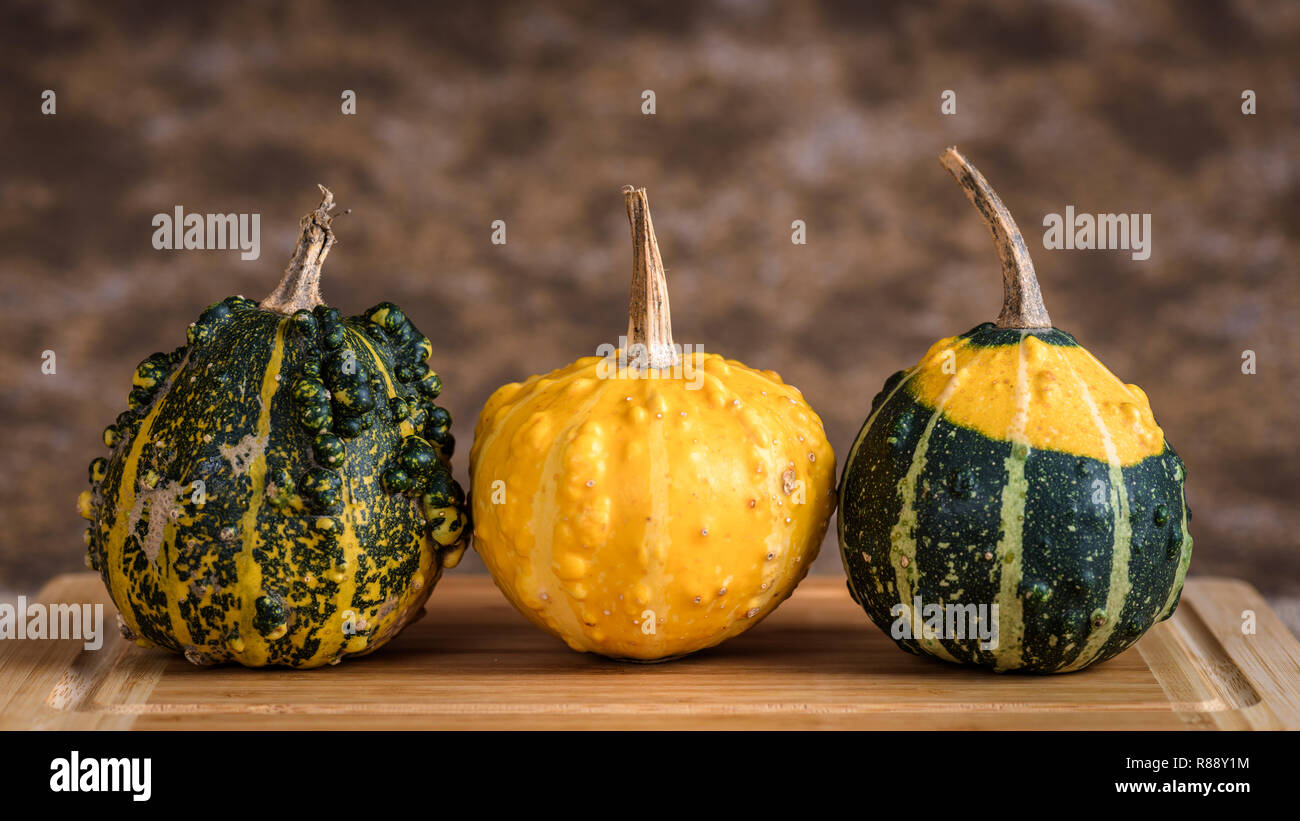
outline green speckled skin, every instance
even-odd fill
[[[148,358],[137,372],[129,409],[105,433],[112,454],[91,464],[91,490],[83,497],[90,565],[102,574],[129,638],[184,653],[193,662],[314,667],[373,650],[418,616],[443,567],[456,563],[469,538],[465,501],[447,466],[454,446],[448,414],[434,404],[441,382],[427,367],[430,344],[395,306],[385,303],[349,320],[324,306],[287,316],[261,309],[247,299],[233,297],[210,307],[190,329],[188,346]],[[412,450],[428,455],[400,492],[385,487],[381,477]]]

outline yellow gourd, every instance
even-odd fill
[[[835,504],[835,461],[820,420],[801,394],[775,374],[672,342],[666,283],[644,189],[624,188],[634,242],[633,282],[628,336],[619,349],[609,346],[552,373],[501,387],[490,397],[478,420],[470,460],[475,546],[499,587],[522,614],[575,649],[630,660],[663,660],[713,646],[753,626],[790,595],[815,558]]]

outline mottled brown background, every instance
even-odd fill
[[[995,184],[1027,232],[1052,316],[1124,379],[1144,386],[1168,438],[1187,461],[1196,548],[1193,571],[1247,577],[1295,622],[1300,591],[1296,342],[1300,110],[1300,7],[1293,3],[1058,3],[1014,11],[1011,3],[580,2],[553,9],[481,0],[451,5],[300,2],[281,7],[87,2],[6,3],[0,33],[0,374],[1,378],[0,590],[31,590],[52,573],[81,568],[83,548],[74,504],[103,428],[124,406],[132,367],[148,353],[174,348],[203,306],[236,292],[259,298],[273,287],[319,180],[351,210],[327,269],[326,298],[347,313],[393,299],[431,339],[460,442],[455,465],[462,481],[476,414],[493,388],[591,353],[624,330],[631,248],[620,186],[647,185],[670,278],[677,338],[778,372],[805,392],[843,455],[885,376],[916,361],[933,341],[997,316],[1000,293],[997,263],[983,225],[935,158],[955,142]],[[1155,253],[1143,263],[1122,252],[1044,251],[1041,217],[1071,204],[1083,212],[1151,212]],[[235,252],[154,251],[150,218],[179,204],[190,211],[262,213],[262,258],[242,263]],[[840,572],[833,534],[816,569]],[[40,115],[41,90],[57,90],[58,115]],[[957,91],[958,115],[940,116],[942,90]],[[807,246],[790,244],[791,220],[808,222]],[[357,91],[358,115],[340,114],[341,90]],[[490,244],[490,223],[507,220],[508,245]],[[1258,115],[1242,116],[1240,93],[1257,91]],[[1258,375],[1241,374],[1242,350],[1257,351]],[[657,92],[657,115],[640,114],[642,90]],[[43,350],[57,352],[57,375],[40,373]]]

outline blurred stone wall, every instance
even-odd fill
[[[462,482],[476,414],[493,388],[589,354],[624,331],[631,251],[620,186],[646,185],[669,273],[676,338],[782,374],[806,393],[842,459],[884,378],[917,360],[933,341],[995,318],[1001,301],[998,264],[979,218],[936,160],[943,147],[955,143],[988,175],[1026,231],[1050,314],[1123,379],[1143,386],[1168,437],[1187,462],[1197,544],[1193,572],[1243,576],[1271,594],[1300,594],[1297,329],[1300,243],[1300,80],[1300,5],[1285,3],[1003,3],[576,2],[560,6],[482,1],[451,4],[290,3],[283,6],[10,1],[0,13],[0,415],[0,589],[32,589],[52,573],[82,568],[81,522],[73,508],[104,428],[124,406],[133,365],[153,351],[173,349],[205,305],[235,293],[259,298],[273,287],[320,181],[347,207],[323,288],[330,303],[349,313],[392,299],[430,336],[460,442],[455,465]],[[1122,251],[1045,251],[1041,218],[1070,204],[1080,211],[1152,213],[1153,255],[1143,262]],[[194,212],[260,212],[262,257],[242,262],[235,251],[155,251],[150,218],[179,204]],[[833,527],[816,569],[840,572]],[[57,91],[57,114],[41,115],[42,90]],[[340,113],[342,90],[357,92],[356,116]],[[807,245],[791,244],[791,221],[807,222]],[[506,220],[508,244],[491,244],[491,223]],[[1256,91],[1258,114],[1242,115],[1242,90]],[[939,113],[943,90],[956,92],[956,115]],[[1256,352],[1257,374],[1241,373],[1243,350]],[[641,114],[643,90],[656,92],[656,114]],[[41,373],[44,350],[57,353],[57,374]]]

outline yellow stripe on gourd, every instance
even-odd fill
[[[121,570],[126,541],[129,536],[131,513],[136,503],[136,489],[138,468],[145,444],[150,442],[152,428],[164,405],[172,383],[188,364],[189,354],[182,361],[168,378],[160,393],[161,397],[146,415],[130,445],[119,480],[117,497],[113,506],[114,518],[104,547],[106,567],[114,569],[108,573],[111,587],[111,596],[128,628],[136,635],[143,635],[132,602],[136,600],[128,589],[134,576]]]
[[[357,572],[362,550],[356,531],[355,510],[351,486],[353,477],[346,473],[341,484],[343,512],[341,516],[343,523],[343,531],[340,535],[339,542],[343,555],[342,565],[333,570],[341,572],[341,578],[337,578],[337,591],[334,598],[334,617],[338,622],[339,630],[331,629],[327,631],[334,641],[324,642],[316,655],[322,659],[331,659],[344,650],[357,653],[362,647],[349,647],[350,642],[355,638],[362,639],[362,636],[349,636],[341,629],[345,612],[351,608],[357,592]],[[353,613],[357,619],[365,617],[363,613]]]
[[[944,417],[951,423],[974,430],[993,440],[1003,440],[1017,411],[1016,385],[1020,377],[1020,348],[1024,347],[1027,360],[1025,375],[1030,387],[1030,402],[1024,428],[1026,442],[1031,448],[1061,452],[1107,461],[1106,451],[1083,395],[1090,395],[1099,417],[1111,435],[1120,466],[1130,466],[1164,451],[1164,434],[1155,421],[1145,394],[1135,385],[1126,385],[1081,347],[1053,346],[1029,334],[1022,343],[993,347],[974,346],[966,339],[951,337],[937,342],[922,359],[909,389],[918,402],[933,410],[953,371],[968,367],[976,355],[983,353],[978,371],[972,371],[944,406]]]
[[[1000,573],[999,580],[998,644],[994,652],[998,671],[1020,668],[1023,664],[1024,634],[1023,601],[1020,596],[1019,587],[1023,577],[1024,533],[1024,517],[1028,494],[1026,469],[1030,448],[1025,434],[1030,400],[1027,376],[1028,360],[1022,331],[1022,344],[1014,346],[1018,352],[1018,374],[1016,382],[1016,411],[1005,433],[1005,439],[1013,445],[1003,463],[1009,477],[1001,490],[1000,507],[1001,537],[995,546],[995,556]]]
[[[1101,653],[1117,627],[1131,588],[1128,567],[1131,555],[1131,530],[1129,502],[1116,443],[1095,401],[1085,387],[1082,391],[1082,399],[1100,435],[1108,465],[1111,489],[1110,502],[1113,518],[1111,561],[1103,624],[1090,623],[1088,636],[1084,646],[1072,662],[1062,667],[1063,671],[1083,669]],[[1063,366],[1073,373],[1074,363],[1062,354]]]
[[[899,515],[890,532],[890,560],[894,570],[897,600],[911,610],[914,599],[914,580],[920,580],[922,569],[918,563],[915,505],[920,477],[924,470],[933,431],[952,397],[956,395],[973,372],[968,366],[981,365],[985,351],[977,351],[967,361],[945,376],[944,385],[936,396],[933,411],[913,453],[908,471],[898,483],[898,490],[902,503]],[[911,612],[913,640],[931,654],[948,661],[957,662],[939,640],[925,637],[921,613]]]
[[[339,625],[343,624],[345,612],[352,608],[357,592],[356,575],[363,552],[358,534],[351,474],[345,472],[342,477],[342,530],[338,542],[343,554],[342,565],[334,570],[343,573],[337,581],[338,587],[333,599],[335,617]],[[380,620],[370,624],[374,636],[384,636],[394,621],[403,616],[410,602],[420,595],[425,587],[432,587],[440,571],[426,581],[430,564],[436,560],[431,540],[426,533],[418,542],[421,552],[420,566],[415,575],[421,580],[421,590],[408,589],[399,605],[393,608]],[[316,666],[332,660],[342,652],[354,653],[363,651],[363,636],[349,636],[340,629],[325,631],[327,639],[322,641],[316,653],[304,666]],[[364,334],[352,332],[348,338],[360,342],[372,359],[372,364],[383,381],[387,398],[391,399],[398,395],[383,359]],[[415,435],[415,431],[408,418],[400,421],[399,430],[403,436]],[[365,618],[370,622],[367,613],[353,611],[357,620]],[[371,457],[376,449],[372,447]]]
[[[377,369],[385,385],[386,398],[391,399],[397,396],[397,392],[393,383],[387,367],[377,351],[366,337],[360,333],[351,333],[352,338],[360,340],[370,354]],[[403,437],[415,435],[415,431],[408,418],[400,421],[399,429]]]
[[[266,663],[269,652],[268,641],[252,626],[256,611],[255,602],[262,593],[262,568],[253,555],[261,540],[258,531],[258,517],[265,494],[266,456],[269,444],[273,398],[280,384],[279,376],[283,360],[285,332],[290,319],[279,320],[270,357],[265,369],[259,395],[260,409],[256,426],[256,439],[264,444],[254,455],[247,472],[250,482],[248,508],[240,519],[239,530],[244,546],[236,560],[236,571],[242,599],[239,610],[239,634],[245,648],[235,656],[243,663],[252,666],[260,666]]]

